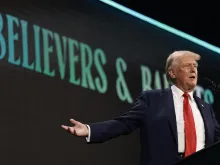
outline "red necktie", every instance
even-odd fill
[[[189,95],[188,93],[184,93],[183,95],[184,99],[183,105],[185,126],[185,157],[195,152],[196,152],[196,131],[195,127],[194,118],[193,116],[191,107],[189,103]]]

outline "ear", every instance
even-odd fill
[[[176,78],[176,75],[174,70],[172,69],[171,68],[168,72],[171,78],[174,79]]]

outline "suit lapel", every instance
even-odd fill
[[[174,104],[172,92],[171,88],[166,88],[168,89],[165,89],[163,94],[164,100],[164,106],[167,112],[168,120],[169,124],[171,128],[171,131],[173,135],[175,143],[178,144],[177,133],[176,115],[175,114]],[[178,146],[177,144],[176,146]],[[177,148],[178,150],[178,147]]]
[[[200,99],[195,96],[194,97],[194,98],[199,109],[204,122],[205,132],[205,144],[208,145],[212,142],[211,129],[212,128],[211,125],[213,123],[210,123],[210,118],[209,118],[210,116],[208,112],[210,111],[206,110],[206,109],[205,105],[206,106]]]

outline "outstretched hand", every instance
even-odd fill
[[[76,136],[83,137],[87,137],[89,133],[89,131],[88,127],[84,124],[80,122],[73,119],[70,119],[70,122],[74,125],[72,126],[68,126],[64,125],[60,126],[65,130],[71,134],[75,135]]]

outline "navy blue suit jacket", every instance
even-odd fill
[[[140,129],[141,152],[140,159],[140,165],[171,165],[175,163],[181,159],[178,155],[178,147],[177,130],[173,99],[171,88],[168,88],[163,90],[157,90],[145,91],[138,97],[136,102],[130,110],[119,117],[104,122],[94,123],[89,125],[91,129],[91,134],[90,143],[97,143],[104,142],[113,138],[130,133],[139,127]],[[194,97],[203,118],[205,127],[205,145],[206,147],[220,140],[220,128],[216,120],[212,107],[201,99],[195,96]]]

